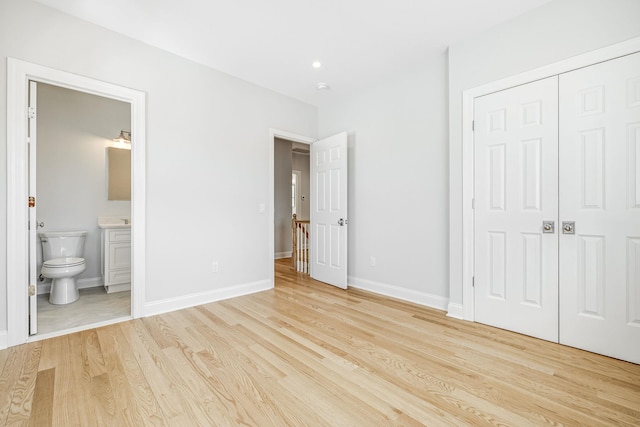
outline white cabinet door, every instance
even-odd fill
[[[640,54],[634,54],[560,75],[560,220],[575,222],[574,234],[560,234],[560,343],[634,362],[640,364]]]
[[[543,233],[543,221],[557,222],[558,207],[557,178],[558,152],[557,125],[557,76],[477,98],[475,102],[474,146],[475,166],[475,288],[474,303],[476,321],[548,340],[557,341],[558,327],[558,310],[557,233]]]
[[[311,224],[311,278],[345,289],[347,289],[347,134],[345,132],[317,141],[311,145],[311,179],[312,195],[310,220]]]

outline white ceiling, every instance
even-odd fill
[[[41,3],[226,73],[315,105],[320,105],[326,98],[344,95],[425,60],[431,55],[444,52],[447,46],[546,3],[550,0],[146,0],[36,0]],[[325,82],[332,88],[327,91],[317,91],[317,82]],[[311,62],[320,60],[323,65],[320,69],[312,69]]]

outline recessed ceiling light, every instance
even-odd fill
[[[316,68],[320,68],[322,66],[321,62],[318,61],[314,61],[312,64],[313,67]]]
[[[330,88],[330,86],[326,83],[322,82],[318,82],[320,83],[317,83],[317,89],[320,90],[329,90]]]

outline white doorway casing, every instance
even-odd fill
[[[132,216],[132,279],[131,312],[133,318],[142,317],[144,313],[145,275],[145,187],[145,118],[146,98],[143,92],[8,57],[7,70],[7,301],[7,346],[14,346],[28,341],[28,267],[29,259],[27,201],[28,194],[27,135],[27,106],[29,81],[36,81],[125,102],[131,103],[132,161]]]
[[[638,298],[638,235],[640,223],[637,211],[637,149],[640,133],[636,131],[640,117],[640,46],[634,45],[629,51],[589,64],[562,71],[554,76],[474,97],[473,143],[464,147],[474,154],[471,228],[475,246],[469,250],[474,258],[466,259],[473,264],[471,298],[473,320],[639,364],[638,347],[640,336]],[[535,86],[548,81],[551,89],[545,99],[538,102],[540,135],[549,135],[537,139],[535,162],[529,162],[523,150],[533,140],[520,138],[522,130],[529,126],[527,109],[530,102],[545,92]],[[529,285],[547,294],[547,310],[529,311],[529,300],[520,295]],[[507,115],[509,103],[514,103],[512,126],[494,126],[494,122],[509,123],[495,118]],[[531,245],[531,256],[521,255],[522,241],[537,239],[538,245]],[[528,192],[537,193],[534,211],[543,215],[532,216],[528,205]],[[514,310],[501,313],[495,305],[511,301]],[[522,230],[505,229],[511,216]],[[519,168],[523,171],[512,176],[505,172]],[[516,134],[506,139],[492,133],[510,134]],[[544,201],[540,194],[548,193],[550,200]],[[545,271],[554,272],[546,279]],[[548,160],[541,155],[546,149]],[[540,325],[538,333],[530,332]],[[546,309],[541,302],[536,308]],[[529,180],[536,185],[529,189]]]

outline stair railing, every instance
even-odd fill
[[[298,220],[296,214],[293,214],[292,221],[292,268],[295,268],[299,272],[309,274],[309,234],[310,220]]]

